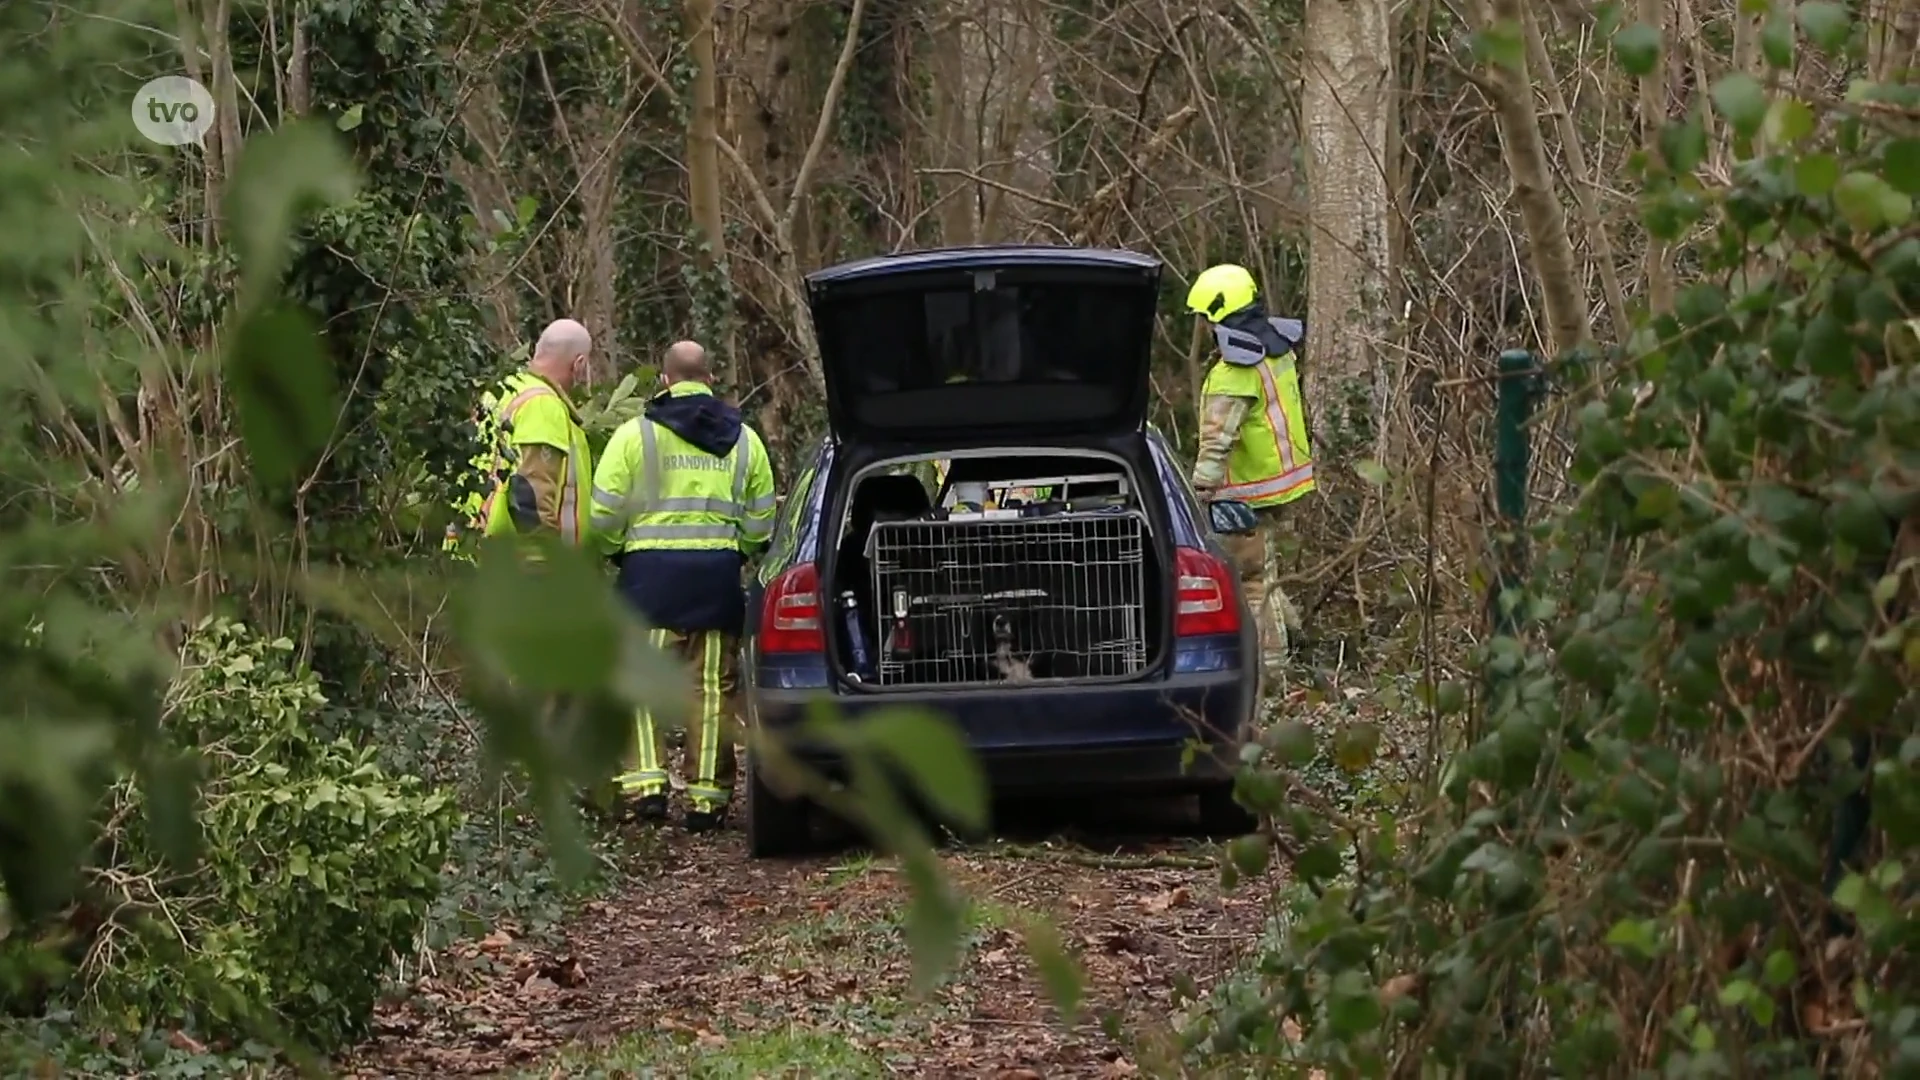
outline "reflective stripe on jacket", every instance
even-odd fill
[[[567,457],[560,479],[556,525],[562,539],[569,544],[581,543],[591,523],[583,493],[591,482],[592,468],[590,445],[570,402],[560,391],[535,374],[524,370],[510,375],[497,390],[484,398],[480,437],[485,450],[470,462],[479,473],[484,494],[470,493],[457,508],[468,529],[490,536],[508,535],[515,531],[505,495],[505,487],[518,468],[523,448],[534,445],[551,447]]]
[[[592,481],[592,530],[607,553],[643,550],[727,550],[747,553],[766,543],[771,534],[775,510],[772,469],[764,444],[750,427],[742,426],[734,446],[723,456],[707,453],[662,424],[641,416],[626,422],[612,434]],[[680,383],[669,391],[676,396],[712,392],[702,384]]]
[[[1313,465],[1294,355],[1290,352],[1249,364],[1221,361],[1213,364],[1202,390],[1203,397],[1224,396],[1252,399],[1227,462],[1225,482],[1217,491],[1217,497],[1240,500],[1254,507],[1278,506],[1314,491]]]

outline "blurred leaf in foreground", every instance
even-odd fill
[[[336,134],[317,122],[303,120],[247,140],[224,201],[224,218],[239,251],[243,276],[239,300],[241,311],[252,309],[277,292],[288,259],[292,234],[301,214],[316,206],[340,204],[353,198],[359,184],[351,158]]]
[[[984,775],[959,730],[951,722],[928,711],[891,709],[863,718],[857,725],[860,739],[903,770],[934,811],[964,829],[983,829],[988,821],[988,791]]]
[[[317,328],[307,313],[291,307],[274,306],[245,314],[226,358],[225,375],[233,394],[238,422],[257,479],[275,489],[291,484],[314,464],[331,435],[337,418],[338,400],[332,365],[319,341]]]
[[[1021,920],[1022,937],[1042,984],[1066,1023],[1071,1025],[1075,1020],[1084,996],[1084,976],[1078,964],[1065,948],[1058,930],[1051,921],[1036,915],[1028,915]]]
[[[534,692],[592,692],[610,687],[622,647],[622,633],[629,618],[613,588],[591,555],[542,537],[529,543],[539,561],[520,558],[522,547],[517,541],[487,541],[472,579],[460,593],[457,604],[458,627],[471,660],[488,667],[488,673]]]

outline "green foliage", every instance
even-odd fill
[[[201,234],[200,175],[135,140],[115,70],[143,70],[152,48],[141,28],[173,21],[163,4],[90,0],[49,39],[43,11],[16,5],[1,10],[0,171],[10,220],[35,223],[0,243],[0,378],[14,407],[0,415],[0,675],[9,693],[0,735],[0,993],[7,1008],[48,1012],[43,1050],[64,1038],[63,1005],[84,1004],[88,1021],[124,1030],[176,1023],[207,1033],[334,1044],[361,1028],[393,960],[414,950],[439,892],[442,863],[483,863],[490,852],[448,848],[458,820],[449,795],[385,770],[364,710],[321,713],[318,666],[349,686],[388,666],[373,633],[404,621],[387,604],[432,591],[433,577],[295,571],[295,565],[394,563],[435,499],[443,462],[471,452],[461,428],[474,387],[503,366],[484,346],[462,274],[469,239],[446,167],[462,148],[442,106],[456,97],[433,5],[329,0],[266,14],[306,19],[315,120],[251,135],[224,189],[220,244],[190,250],[172,240]],[[531,758],[551,812],[568,788],[530,747],[595,744],[532,712],[494,718],[494,764]],[[179,679],[167,640],[179,611],[240,610],[269,627],[305,624],[298,643],[201,620]],[[236,23],[231,41],[238,69],[283,70],[267,35]],[[117,1040],[135,1069],[205,1069],[195,1055],[148,1055],[142,1037]],[[282,112],[271,81],[242,89],[247,125]],[[678,677],[641,662],[622,676],[671,687]],[[362,622],[301,619],[304,599]],[[578,579],[609,604],[604,579]],[[341,132],[367,167],[356,171]],[[226,452],[235,431],[247,453]]]
[[[79,1080],[90,1080],[136,1076],[158,1080],[257,1080],[277,1074],[272,1048],[254,1041],[230,1050],[217,1050],[170,1032],[147,1032],[136,1038],[116,1038],[88,1028],[71,1012],[58,1011],[34,1022],[0,1027],[0,1068],[14,1076],[57,1076]]]
[[[87,977],[98,1013],[131,1032],[163,1023],[191,1020],[210,1033],[245,1035],[253,1010],[266,1006],[299,1038],[330,1047],[363,1030],[391,960],[412,950],[439,889],[439,871],[458,820],[450,796],[409,777],[390,777],[375,761],[377,750],[342,736],[329,740],[314,735],[314,722],[325,701],[311,672],[295,667],[290,640],[265,641],[227,620],[203,621],[185,646],[181,672],[168,693],[165,728],[170,739],[195,748],[203,860],[187,872],[166,873],[169,838],[156,828],[133,826],[122,836],[109,835],[112,856],[98,874],[102,883],[148,911],[139,922],[98,943]],[[130,780],[117,788],[114,809],[139,822],[157,794]]]
[[[858,727],[858,739],[912,779],[914,788],[927,800],[935,813],[963,828],[976,830],[986,827],[988,794],[984,775],[972,757],[959,731],[950,723],[932,715],[898,711],[878,716]]]
[[[226,190],[225,226],[235,248],[182,253],[149,227],[173,190],[170,161],[124,154],[133,136],[122,94],[91,93],[99,73],[149,48],[138,35],[158,9],[102,1],[61,30],[57,48],[29,46],[46,28],[27,8],[0,13],[9,77],[0,89],[9,211],[14,220],[62,223],[0,244],[0,369],[18,407],[0,432],[0,475],[11,509],[0,526],[0,673],[10,704],[0,716],[0,875],[5,882],[3,986],[10,1005],[37,1009],[62,987],[113,1028],[177,1021],[240,1035],[254,1030],[335,1043],[362,1025],[394,955],[411,949],[434,895],[454,816],[446,797],[384,774],[360,739],[315,736],[313,673],[292,663],[290,645],[243,638],[226,623],[202,623],[187,671],[176,681],[161,630],[178,605],[163,576],[143,573],[200,529],[258,528],[263,519],[224,457],[206,453],[226,439],[215,386],[191,352],[223,320],[229,399],[263,490],[300,482],[335,435],[334,371],[322,364],[307,317],[279,301],[282,268],[308,257],[289,233],[318,198],[337,203],[354,189],[354,175],[325,127],[291,127],[247,146]],[[118,393],[141,386],[217,403],[193,416],[157,416],[144,398],[139,423],[175,422],[149,446],[121,444],[100,464],[86,434],[124,423]],[[248,570],[238,559],[200,582],[215,592]],[[24,497],[80,476],[81,496]],[[79,111],[49,104],[48,87],[72,87]],[[122,293],[112,268],[150,268]],[[195,467],[195,502],[183,503],[180,470]],[[76,963],[84,978],[61,983]]]
[[[689,228],[687,246],[699,254],[682,264],[680,275],[687,294],[691,300],[691,318],[693,337],[701,342],[712,342],[716,362],[722,370],[730,370],[741,358],[725,355],[725,343],[733,340],[738,320],[735,313],[737,302],[732,276],[726,260],[708,266],[712,258],[711,245],[697,228]]]
[[[58,520],[47,512],[51,485],[77,477],[49,451],[101,417],[99,356],[142,355],[137,337],[125,327],[93,325],[92,290],[75,268],[110,256],[133,258],[150,237],[108,227],[118,214],[133,215],[138,193],[120,178],[91,168],[90,158],[125,150],[133,135],[130,116],[117,97],[108,120],[99,119],[97,89],[86,107],[61,96],[65,88],[96,87],[98,57],[137,54],[133,25],[141,4],[100,4],[102,18],[78,20],[54,43],[33,44],[45,29],[44,13],[23,5],[0,5],[0,55],[6,56],[8,78],[0,81],[0,198],[14,227],[0,248],[0,420],[0,585],[0,684],[7,692],[0,720],[0,886],[19,921],[33,925],[59,908],[74,891],[81,854],[91,840],[90,814],[112,778],[117,747],[155,729],[166,662],[145,621],[98,603],[84,574],[92,563],[125,556],[168,521],[167,494],[156,481],[94,510],[90,520]]]
[[[1510,21],[1500,21],[1490,25],[1472,37],[1473,52],[1478,57],[1514,71],[1524,71],[1525,59],[1525,35],[1521,26]]]
[[[625,375],[603,400],[590,400],[580,405],[581,423],[589,438],[596,460],[614,431],[623,423],[640,415],[643,411],[658,373],[656,368],[647,365]]]
[[[607,884],[600,876],[574,884],[560,881],[551,862],[523,776],[490,771],[482,758],[479,735],[463,707],[429,687],[412,694],[397,694],[377,708],[356,710],[334,709],[316,727],[326,737],[349,735],[378,748],[380,765],[387,774],[417,776],[434,788],[453,792],[463,813],[441,873],[441,887],[426,927],[424,947],[441,950],[463,937],[484,935],[503,923],[511,923],[523,938],[551,935],[583,893]]]
[[[727,1032],[724,1040],[701,1040],[690,1034],[646,1032],[627,1036],[608,1047],[567,1052],[557,1064],[567,1075],[585,1080],[680,1077],[692,1080],[795,1080],[806,1077],[833,1077],[841,1080],[879,1080],[893,1074],[874,1054],[843,1035],[818,1033],[796,1026],[768,1031]],[[545,1080],[556,1066],[544,1066],[521,1075],[527,1080]]]
[[[1662,47],[1659,29],[1644,23],[1634,23],[1621,29],[1614,35],[1613,44],[1615,57],[1626,72],[1637,77],[1649,74],[1657,62]]]
[[[477,240],[466,226],[468,199],[449,177],[450,166],[467,150],[463,128],[451,123],[447,103],[463,100],[463,77],[443,46],[450,20],[442,6],[416,1],[325,0],[302,9],[310,40],[325,43],[312,67],[312,108],[341,119],[359,108],[357,124],[337,124],[365,173],[358,197],[318,215],[295,250],[284,288],[289,298],[304,303],[325,327],[334,383],[345,391],[342,414],[328,426],[333,438],[312,495],[322,550],[355,564],[388,562],[402,539],[437,545],[452,483],[472,450],[467,425],[476,388],[505,374],[509,363],[489,346],[465,277]],[[375,511],[398,508],[397,522]]]
[[[1293,839],[1294,889],[1256,967],[1223,987],[1187,1038],[1196,1055],[1256,1053],[1341,1075],[1384,1076],[1419,1064],[1464,1075],[1859,1075],[1920,1070],[1920,906],[1913,903],[1920,866],[1920,609],[1920,559],[1912,546],[1920,495],[1920,356],[1895,346],[1920,302],[1920,254],[1901,173],[1911,135],[1852,110],[1824,114],[1735,75],[1714,89],[1715,106],[1742,134],[1757,134],[1724,188],[1690,175],[1692,138],[1667,143],[1666,169],[1652,168],[1642,209],[1651,230],[1684,243],[1702,272],[1601,371],[1563,364],[1559,382],[1572,388],[1579,502],[1538,530],[1535,578],[1510,598],[1527,623],[1481,650],[1491,692],[1435,783],[1437,799],[1412,821],[1301,805],[1298,764],[1314,752],[1307,732],[1279,732],[1237,793]],[[1823,49],[1842,39],[1821,12],[1801,24]],[[1856,87],[1858,97],[1914,104],[1912,88]],[[1260,855],[1250,843],[1233,850],[1227,876],[1253,872]],[[1358,735],[1333,755],[1359,762],[1372,740]]]
[[[1851,34],[1852,17],[1846,5],[1828,0],[1807,0],[1795,6],[1794,13],[1800,26],[1811,42],[1828,53],[1836,53],[1845,46]]]

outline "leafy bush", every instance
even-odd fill
[[[201,863],[182,875],[165,870],[172,845],[163,808],[146,806],[142,785],[130,779],[115,789],[115,818],[136,822],[115,836],[99,877],[113,892],[145,915],[126,930],[110,928],[91,954],[93,1005],[133,1028],[189,1019],[213,1034],[243,1030],[255,1005],[268,1007],[303,1039],[329,1047],[363,1029],[394,956],[412,949],[439,891],[439,873],[459,818],[450,795],[410,777],[390,777],[378,766],[375,747],[316,737],[310,726],[325,701],[311,672],[294,664],[290,640],[265,641],[231,620],[201,622],[185,645],[183,666],[168,695],[167,729],[177,743],[196,747],[201,770]]]
[[[1293,764],[1312,758],[1312,735],[1290,730],[1242,783],[1242,795],[1299,839],[1294,891],[1256,969],[1224,986],[1190,1033],[1192,1047],[1289,1057],[1339,1075],[1388,1075],[1398,1062],[1437,1065],[1464,1075],[1887,1076],[1920,1072],[1920,741],[1915,725],[1920,662],[1920,362],[1911,341],[1920,295],[1920,240],[1911,227],[1920,181],[1920,141],[1911,136],[1914,88],[1856,86],[1853,102],[1823,112],[1735,74],[1712,95],[1741,144],[1766,136],[1720,189],[1691,175],[1704,143],[1697,116],[1674,126],[1651,176],[1643,215],[1655,237],[1689,244],[1703,274],[1634,337],[1620,367],[1601,373],[1577,416],[1579,501],[1540,531],[1543,555],[1531,585],[1507,600],[1532,620],[1483,652],[1494,690],[1439,779],[1437,804],[1418,820],[1316,813],[1290,797]],[[1236,851],[1243,870],[1265,863],[1253,842]]]
[[[332,710],[320,730],[345,734],[378,747],[380,764],[387,772],[417,776],[439,789],[451,790],[462,813],[462,823],[453,833],[441,874],[441,888],[428,920],[423,945],[437,951],[463,936],[480,936],[506,924],[521,938],[543,939],[558,931],[572,904],[607,885],[610,862],[595,860],[587,878],[568,881],[553,865],[525,770],[487,762],[483,737],[474,720],[456,701],[431,690],[396,691],[376,709]],[[602,823],[577,813],[581,834],[596,847],[617,840],[617,833],[600,828]]]

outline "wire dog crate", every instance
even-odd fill
[[[1145,610],[1147,527],[1138,511],[1111,511],[1014,518],[877,523],[872,534],[872,565],[878,642],[877,682],[885,687],[1118,678],[1139,674],[1147,665]]]

